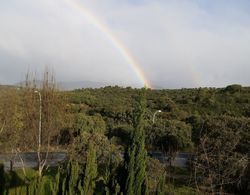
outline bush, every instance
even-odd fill
[[[242,91],[242,86],[238,84],[232,84],[234,85],[230,85],[225,88],[225,92],[234,93]]]

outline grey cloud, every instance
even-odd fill
[[[161,1],[153,1],[139,6],[124,7],[114,13],[107,12],[107,16],[112,22],[117,24],[116,30],[130,47],[139,59],[145,70],[149,78],[159,86],[160,85],[171,87],[202,86],[223,86],[232,83],[239,83],[245,85],[250,85],[250,79],[246,72],[250,72],[249,56],[250,52],[250,16],[245,7],[237,0],[238,4],[221,1],[214,8],[202,7],[194,1]],[[125,31],[130,31],[134,33],[122,33]],[[120,25],[120,20],[124,25]]]
[[[120,3],[114,0],[106,0],[86,1],[82,3],[104,22],[129,49],[140,64],[146,76],[154,86],[167,87],[173,88],[178,87],[221,86],[233,83],[239,83],[245,85],[250,85],[250,78],[248,74],[250,70],[249,58],[250,50],[250,16],[244,3],[227,3],[223,1],[213,4],[206,1],[174,1],[168,0],[148,1],[137,3],[126,2]],[[15,0],[10,3],[0,3],[0,82],[13,82],[29,68],[41,71],[45,65],[52,67],[56,73],[57,80],[75,81],[86,80],[110,82],[121,84],[140,83],[134,72],[128,65],[126,61],[105,36],[99,31],[77,10],[73,9],[63,1],[57,0],[51,1],[47,0],[37,1],[26,0],[22,2]]]

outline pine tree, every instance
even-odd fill
[[[147,193],[146,176],[146,157],[145,142],[144,121],[144,117],[146,105],[145,94],[145,90],[144,88],[140,95],[138,101],[137,99],[134,115],[134,130],[131,137],[131,142],[128,147],[126,154],[125,161],[125,166],[127,177],[124,193],[130,195],[139,195]]]

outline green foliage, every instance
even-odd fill
[[[86,132],[82,132],[75,140],[70,151],[71,151],[71,157],[81,165],[81,169],[83,170],[82,175],[81,185],[85,187],[83,187],[84,193],[93,193],[94,189],[99,193],[104,193],[105,188],[113,193],[117,183],[116,178],[116,170],[121,160],[121,158],[116,146],[110,143],[106,136],[96,133],[91,134]],[[96,185],[95,181],[98,177],[98,182]],[[87,186],[89,188],[84,188]]]
[[[79,193],[80,189],[81,191],[81,186],[79,189],[79,187],[81,180],[81,173],[80,168],[78,162],[74,161],[71,158],[67,164],[66,172],[62,170],[62,172],[60,175],[62,184],[58,186],[61,186],[61,189],[59,189],[59,192],[63,192],[61,193],[63,194],[73,195]]]
[[[164,183],[165,185],[165,179],[163,182],[163,176],[165,175],[166,171],[166,166],[165,168],[164,164],[160,163],[158,160],[151,158],[148,157],[147,160],[147,168],[146,168],[148,184],[148,188],[149,194],[153,194],[152,193],[157,191],[157,188],[161,187],[158,184],[160,183]]]
[[[87,159],[85,171],[84,176],[83,190],[83,194],[94,194],[96,184],[97,174],[97,169],[96,154],[96,150],[92,141],[90,141],[88,150],[87,155]]]
[[[131,195],[136,195],[145,194],[147,190],[146,179],[146,157],[145,142],[144,121],[145,105],[146,107],[145,100],[145,94],[143,94],[142,93],[136,103],[136,108],[135,106],[133,125],[134,123],[134,129],[131,136],[131,142],[128,146],[128,148],[126,154],[125,163],[125,167],[127,174],[126,185],[124,191],[126,194]],[[145,91],[141,92],[145,93]]]
[[[202,132],[201,131],[200,143],[197,149],[197,156],[195,161],[195,165],[196,171],[198,175],[202,175],[201,180],[201,185],[207,187],[207,191],[211,193],[223,193],[226,191],[230,192],[230,188],[235,185],[240,183],[247,167],[248,163],[248,159],[247,154],[241,153],[242,148],[241,144],[244,139],[241,135],[242,135],[242,131],[245,131],[242,120],[238,121],[231,117],[225,117],[220,117],[210,118],[206,120]]]
[[[0,143],[1,147],[0,148],[1,150],[6,149],[8,150],[11,146],[13,148],[19,144],[20,144],[22,135],[23,123],[23,111],[21,107],[20,106],[21,100],[20,95],[16,89],[10,89],[0,95]]]
[[[186,122],[192,126],[192,141],[196,144],[198,144],[199,141],[199,137],[203,128],[204,122],[204,121],[200,115],[196,113],[190,116],[190,117],[186,119]]]
[[[165,192],[166,190],[165,194],[183,195],[200,195],[200,193],[197,193],[195,189],[191,187],[187,186],[180,186],[171,184],[167,184],[165,187]]]
[[[24,187],[16,187],[15,189],[19,190],[28,194],[36,194],[41,195],[54,194],[52,195],[63,194],[67,195],[74,194],[78,194],[81,192],[82,188],[80,185],[81,173],[78,163],[71,160],[69,160],[66,165],[67,166],[60,166],[59,168],[54,171],[45,173],[42,177],[37,177],[37,175],[34,175],[28,179],[26,177],[26,184],[21,184],[26,186],[24,191]]]
[[[5,181],[7,187],[12,194],[25,193],[28,188],[30,194],[36,193],[39,188],[43,194],[78,194],[83,193],[85,181],[90,186],[89,193],[104,194],[118,194],[122,191],[128,194],[145,194],[144,186],[148,186],[149,193],[154,193],[158,188],[158,195],[163,191],[178,194],[194,194],[192,187],[187,187],[170,184],[168,179],[176,173],[178,177],[170,181],[188,180],[189,175],[180,175],[168,167],[166,173],[166,185],[162,186],[163,165],[154,159],[147,160],[147,167],[145,164],[146,150],[162,150],[174,157],[175,153],[179,151],[197,152],[196,160],[200,168],[197,172],[198,184],[203,188],[208,186],[208,175],[214,174],[213,183],[220,183],[222,178],[227,181],[238,178],[239,173],[244,184],[241,192],[249,186],[249,161],[246,169],[246,155],[249,159],[250,137],[250,88],[235,85],[231,85],[221,89],[209,88],[166,90],[147,90],[147,97],[138,101],[137,97],[142,91],[138,89],[115,87],[108,87],[97,89],[83,89],[67,92],[57,92],[52,95],[47,90],[42,91],[43,101],[43,124],[44,132],[52,131],[47,135],[43,135],[44,144],[49,138],[51,143],[57,143],[55,149],[68,149],[71,159],[71,164],[61,168],[53,177],[49,177],[45,174],[38,182],[33,174],[24,179],[18,171],[6,174]],[[13,88],[1,90],[0,95],[0,151],[9,151],[18,147],[25,150],[30,150],[36,148],[37,144],[36,140],[38,115],[39,100],[32,87],[26,90],[17,90]],[[223,191],[230,192],[239,190],[236,184],[223,185]],[[62,107],[59,101],[52,102],[58,98],[66,99],[67,97],[66,109],[62,111],[57,107]],[[91,140],[95,151],[90,158],[89,149],[89,140]],[[152,121],[152,114],[157,110],[163,110],[157,115],[154,125]],[[124,151],[126,147],[125,164],[125,171],[123,165],[121,155]],[[60,137],[66,140],[57,140],[59,131],[61,132]],[[209,167],[205,153],[209,158]],[[96,163],[92,162],[95,155]],[[58,144],[64,142],[64,146]]]
[[[55,174],[58,172],[51,169],[53,168],[49,168],[42,177],[38,177],[37,171],[33,169],[26,169],[26,177],[23,173],[23,170],[19,169],[15,171],[6,171],[4,176],[5,182],[5,194],[24,194],[31,195],[36,194],[41,195],[54,194],[58,194],[57,192],[55,193],[54,190],[56,180],[55,179]]]
[[[74,131],[78,132],[85,131],[91,133],[97,133],[104,134],[106,130],[106,126],[105,122],[102,118],[101,115],[90,116],[80,113],[78,115],[77,113],[76,119],[74,125]]]
[[[159,181],[157,185],[156,194],[157,195],[164,195],[165,193],[165,187],[164,189],[165,185],[165,181],[166,177],[165,174],[163,175],[162,176]]]
[[[118,147],[110,143],[106,136],[96,133],[91,134],[86,132],[82,132],[81,135],[80,135],[76,138],[71,146],[70,152],[72,157],[74,160],[82,163],[86,162],[87,157],[87,153],[89,146],[90,139],[93,143],[96,149],[96,155],[99,168],[100,167],[104,166],[104,167],[108,164],[110,157],[110,155],[112,155],[112,159],[114,164],[112,165],[116,164],[116,162],[121,160],[119,154]]]
[[[61,192],[62,194],[62,188],[61,190],[62,186],[60,182],[62,176],[63,177],[61,168],[63,167],[58,167],[57,172],[55,176],[55,181],[51,180],[50,181],[50,188],[52,192],[52,195],[56,195],[60,193]]]
[[[146,129],[147,137],[147,142],[152,145],[159,150],[162,150],[170,155],[172,155],[177,152],[181,150],[189,150],[191,149],[193,145],[191,137],[192,131],[192,129],[190,125],[185,123],[185,122],[177,120],[167,120],[163,122],[159,122],[151,125],[148,125]]]
[[[236,93],[237,92],[241,92],[242,88],[242,86],[237,84],[232,84],[234,85],[230,85],[225,88],[225,92]]]

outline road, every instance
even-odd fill
[[[10,168],[10,163],[12,159],[13,165],[13,169],[17,169],[23,167],[23,165],[21,160],[22,158],[25,167],[33,168],[37,166],[37,159],[38,161],[37,153],[35,152],[28,152],[24,153],[19,153],[19,155],[13,154],[0,154],[0,162],[3,162],[5,169],[5,170],[9,170]],[[66,158],[67,154],[64,152],[50,152],[48,155],[47,161],[47,165],[52,166],[56,166],[61,162],[63,162]],[[44,156],[45,156],[45,154],[41,154]]]
[[[19,155],[11,154],[0,154],[0,162],[4,163],[5,170],[9,170],[10,168],[10,163],[12,159],[13,165],[13,169],[16,169],[24,167],[23,166],[21,159],[23,160],[25,168],[26,167],[31,168],[35,168],[37,165],[37,153],[35,152],[28,152],[24,153],[19,153]],[[51,167],[56,166],[67,158],[67,153],[65,152],[50,152],[48,156],[47,163],[47,165]],[[191,155],[192,154],[186,153],[178,153],[175,158],[175,159],[172,160],[172,166],[179,167],[186,167],[187,165],[188,159],[190,159]],[[169,165],[169,157],[165,155],[161,152],[154,151],[150,151],[149,154],[152,158],[157,159],[162,163]],[[124,153],[121,153],[122,158],[124,155]]]
[[[177,154],[173,160],[172,161],[172,166],[179,167],[186,167],[187,165],[188,160],[191,158],[191,154],[189,153],[177,153]],[[149,156],[150,156],[155,159],[157,159],[162,163],[169,165],[170,165],[169,158],[169,156],[165,155],[161,152],[155,151],[151,151],[150,153],[149,151]]]

